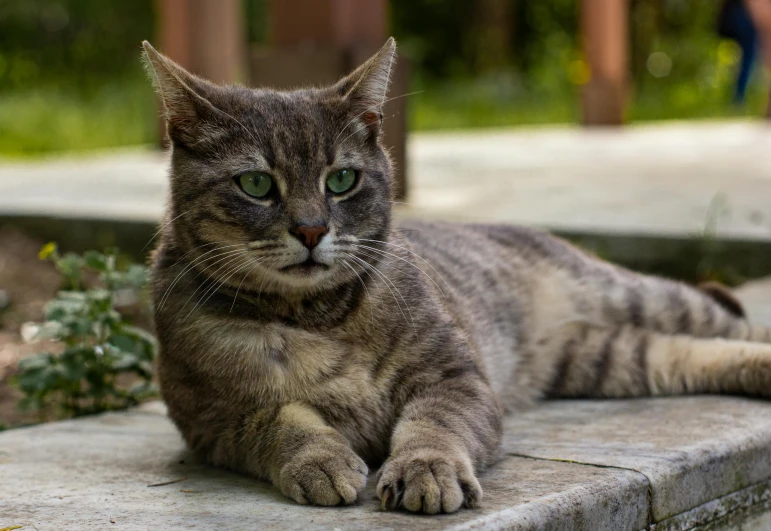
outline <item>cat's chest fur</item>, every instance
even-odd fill
[[[233,358],[227,363],[215,354],[211,357],[222,371],[229,365],[241,371],[243,391],[261,400],[283,402],[308,399],[310,395],[321,392],[337,380],[344,379],[349,386],[360,382],[364,385],[370,384],[368,371],[363,370],[370,355],[345,337],[337,334],[314,332],[280,324],[271,323],[265,324],[261,323],[232,330],[224,337],[219,340],[219,350]]]
[[[382,433],[390,423],[391,411],[387,389],[376,373],[377,353],[370,351],[345,332],[317,332],[280,324],[270,323],[242,327],[222,338],[217,352],[212,353],[212,370],[218,371],[232,386],[231,391],[240,395],[241,399],[256,406],[265,407],[301,402],[313,405],[325,418],[329,424],[345,434],[346,438],[365,453],[380,452],[371,447],[377,441],[387,440]],[[232,370],[240,374],[222,374]]]

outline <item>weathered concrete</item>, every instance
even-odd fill
[[[771,403],[731,397],[699,396],[674,399],[558,402],[547,403],[532,411],[508,418],[504,448],[510,454],[628,469],[642,473],[650,481],[652,517],[657,522],[698,506],[719,497],[771,479]]]
[[[374,497],[374,476],[358,506],[341,508],[300,507],[285,499],[271,487],[248,478],[195,464],[185,453],[179,437],[172,425],[159,413],[134,411],[9,431],[0,434],[0,528],[12,525],[35,526],[37,530],[82,529],[238,529],[520,529],[641,529],[647,522],[646,478],[633,471],[611,470],[564,463],[509,457],[484,476],[485,500],[483,508],[430,519],[399,512],[381,512]],[[185,481],[157,487],[146,486],[181,478]]]
[[[767,523],[771,488],[771,403],[722,397],[696,397],[683,399],[552,402],[508,419],[504,459],[481,477],[486,497],[482,508],[434,518],[380,511],[374,496],[374,476],[359,505],[342,508],[297,507],[269,486],[245,477],[196,464],[185,452],[181,440],[158,403],[136,410],[7,431],[0,434],[0,528],[18,524],[39,529],[269,529],[533,529],[640,530],[656,524],[656,530],[677,531],[708,525],[710,529],[729,529],[739,521],[749,529],[763,529]],[[154,487],[146,486],[183,478],[180,482]]]
[[[753,322],[763,323],[771,325],[771,277],[767,277],[752,281],[744,284],[735,290],[735,294],[741,301],[744,306],[749,319]],[[769,270],[766,274],[771,274],[771,264],[766,264]]]
[[[716,225],[718,237],[771,240],[771,216],[767,215],[767,199],[771,194],[771,160],[766,156],[771,129],[763,122],[669,122],[609,130],[560,127],[411,134],[408,147],[410,179],[409,205],[399,205],[400,215],[468,221],[501,221],[535,225],[568,232],[607,232],[689,237],[703,233],[708,221]],[[0,161],[0,215],[48,216],[156,222],[160,218],[166,189],[167,157],[151,150],[122,150],[85,157],[72,156],[25,162]]]
[[[680,531],[691,530],[716,531],[741,529],[743,531],[768,531],[771,527],[771,482],[765,482],[711,501],[684,513],[677,515],[653,525],[651,531]]]

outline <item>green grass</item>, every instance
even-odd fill
[[[157,112],[155,99],[149,84],[141,74],[84,91],[47,89],[2,94],[0,98],[0,157],[18,157],[152,143],[157,139]],[[524,84],[513,75],[501,74],[484,78],[424,83],[415,80],[413,91],[420,91],[407,96],[409,129],[416,130],[479,128],[578,122],[580,118],[580,86],[571,84],[566,78],[554,78],[536,88]],[[631,96],[626,118],[630,121],[713,118],[758,117],[763,115],[768,100],[767,81],[759,75],[751,87],[747,105],[739,109],[730,103],[731,76],[725,73],[708,81],[649,80]]]
[[[519,85],[511,78],[502,76],[496,77],[429,84],[414,89],[419,93],[407,97],[409,127],[413,130],[476,128],[519,125],[575,122],[578,118],[580,109],[576,106],[577,95],[567,91],[558,98],[527,89]]]
[[[757,75],[755,81],[748,90],[746,103],[738,108],[732,101],[732,86],[730,81],[711,86],[706,86],[684,81],[662,86],[650,86],[634,94],[627,114],[628,120],[635,121],[678,119],[684,120],[695,119],[710,119],[752,117],[758,118],[764,116],[769,96],[768,81]]]
[[[408,97],[408,123],[411,130],[455,129],[548,124],[553,123],[576,123],[581,119],[580,88],[566,84],[548,91],[498,86],[487,80],[471,80],[449,83],[429,84],[419,88],[420,93]],[[731,103],[731,79],[708,87],[687,81],[651,83],[630,94],[626,118],[630,122],[681,119],[718,119],[748,117],[760,117],[764,115],[769,96],[766,80],[759,76],[749,89],[746,105],[738,107]]]
[[[157,114],[154,97],[148,83],[144,79],[115,82],[83,93],[72,90],[57,90],[52,88],[3,94],[0,100],[0,156],[20,157],[67,151],[80,151],[153,142],[157,137]]]

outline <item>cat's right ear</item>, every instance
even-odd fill
[[[352,113],[369,128],[379,134],[384,116],[382,114],[390,83],[396,55],[396,43],[392,36],[380,50],[352,72],[334,85],[332,89],[340,94],[349,105]]]
[[[216,94],[217,86],[190,73],[176,63],[153,48],[148,41],[143,41],[143,61],[158,96],[162,101],[170,139],[188,146],[201,142],[205,130],[211,132],[211,128],[205,128],[204,123],[216,120],[216,109],[209,99]]]

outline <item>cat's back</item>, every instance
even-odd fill
[[[504,224],[463,224],[443,222],[404,221],[395,228],[394,241],[399,241],[412,252],[411,260],[429,275],[441,291],[440,300],[472,340],[481,354],[494,389],[499,396],[511,390],[511,382],[518,363],[517,354],[542,318],[543,300],[559,309],[569,303],[572,289],[588,271],[603,263],[562,240],[538,229]]]
[[[509,276],[513,267],[526,275],[529,268],[548,265],[556,268],[577,270],[588,257],[571,245],[545,231],[523,226],[503,224],[469,224],[434,221],[405,220],[400,222],[394,230],[397,238],[407,242],[410,248],[433,266],[444,269],[450,274],[469,274],[472,287],[476,288],[480,279],[488,288],[491,281],[498,281],[501,274]]]
[[[500,395],[508,389],[518,361],[515,355],[527,329],[532,297],[532,278],[536,262],[527,250],[546,245],[539,240],[549,236],[532,229],[510,226],[457,224],[444,222],[406,221],[399,224],[394,232],[394,241],[410,249],[410,260],[428,275],[440,293],[439,300],[453,316],[456,324],[464,329],[480,354],[495,392]]]

